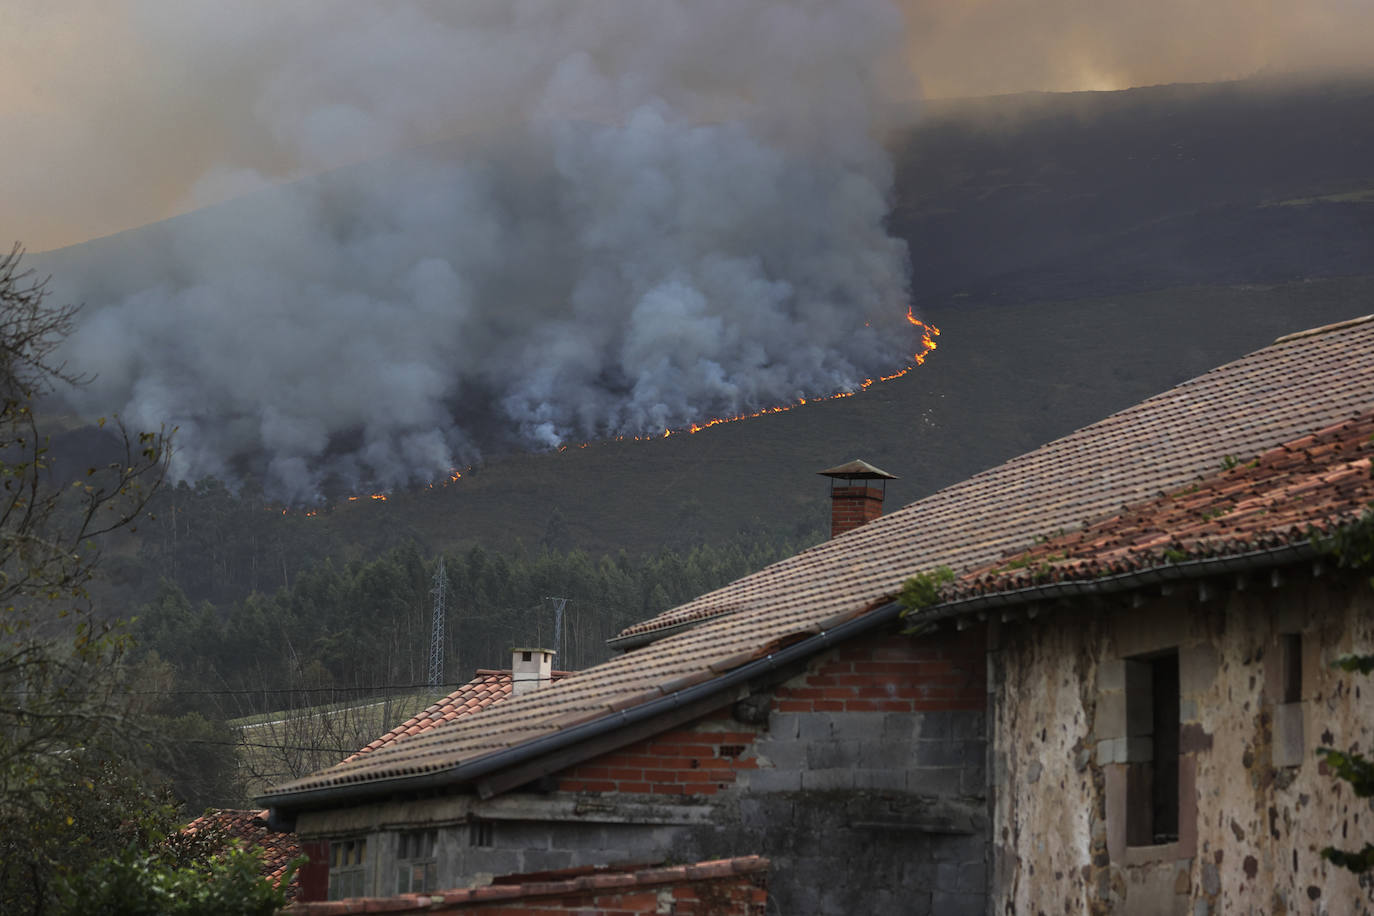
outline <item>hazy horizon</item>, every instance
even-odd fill
[[[486,110],[473,122],[472,87],[463,84],[467,58],[490,52],[445,24],[443,5],[421,1],[376,7],[360,3],[238,4],[230,11],[208,2],[167,3],[163,0],[77,0],[59,5],[17,0],[0,11],[0,126],[8,140],[0,149],[1,239],[40,252],[134,228],[264,187],[447,136],[482,131],[497,112]],[[1121,0],[1085,6],[1056,0],[1028,5],[1010,0],[892,0],[900,19],[900,50],[875,73],[887,98],[897,102],[980,97],[1024,92],[1109,90],[1183,82],[1219,82],[1257,75],[1367,67],[1374,58],[1374,5],[1357,0],[1321,0],[1288,8],[1260,0],[1222,0],[1204,5],[1174,0],[1145,5]],[[336,116],[327,137],[302,142],[304,119],[327,108]],[[479,20],[501,15],[500,5],[473,4]],[[543,54],[524,45],[505,53]]]

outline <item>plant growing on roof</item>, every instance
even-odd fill
[[[1374,508],[1368,508],[1355,520],[1326,533],[1314,528],[1309,529],[1309,536],[1315,546],[1335,559],[1338,565],[1343,568],[1366,570],[1374,568]],[[1374,577],[1370,581],[1374,586]]]
[[[931,571],[919,573],[906,580],[897,599],[905,606],[904,616],[938,603],[943,586],[955,580],[955,574],[950,567],[942,565]]]

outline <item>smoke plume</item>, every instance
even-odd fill
[[[207,200],[277,181],[269,162],[309,175],[147,230],[124,264],[69,258],[77,276],[58,276],[61,295],[87,302],[66,357],[98,380],[79,395],[88,410],[116,410],[134,427],[178,426],[175,473],[192,478],[254,470],[284,499],[313,499],[325,479],[381,488],[426,481],[475,458],[497,428],[508,441],[541,448],[608,435],[649,433],[855,387],[867,376],[904,365],[916,343],[907,324],[906,247],[884,231],[892,170],[880,144],[883,68],[901,42],[901,16],[884,0],[635,0],[504,0],[435,4],[331,1],[311,4],[186,4],[186,15],[142,22],[140,35],[180,54],[164,67],[215,74],[246,136],[264,144],[221,159],[196,184]]]

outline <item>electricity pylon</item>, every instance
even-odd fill
[[[444,562],[441,558],[433,580],[431,594],[433,601],[433,618],[430,650],[428,683],[430,687],[439,687],[443,682],[444,648],[444,632],[446,612],[446,576]]]

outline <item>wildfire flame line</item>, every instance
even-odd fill
[[[909,305],[905,319],[921,332],[920,348],[913,354],[911,363],[891,374],[864,379],[856,390],[839,392],[829,395],[810,398],[799,398],[793,403],[768,407],[754,412],[710,419],[679,429],[665,429],[662,434],[626,436],[616,436],[613,441],[646,441],[684,434],[693,434],[715,426],[766,415],[785,412],[809,403],[851,397],[875,384],[900,378],[924,363],[930,352],[939,347],[934,338],[939,336],[941,330],[917,319]],[[571,446],[565,445],[558,448],[559,453],[565,451]],[[577,444],[576,448],[586,448],[590,443]]]
[[[720,425],[771,414],[786,412],[809,403],[850,397],[879,383],[901,378],[924,363],[930,352],[938,348],[935,338],[941,334],[939,329],[916,318],[910,305],[906,313],[906,320],[921,332],[920,347],[912,356],[912,362],[894,373],[864,379],[856,389],[812,398],[799,398],[793,403],[768,407],[754,412],[725,417],[711,418],[680,429],[665,429],[662,434],[625,436],[614,437],[614,441],[648,441],[665,438],[675,435],[692,434]],[[471,470],[469,466],[462,469],[450,469],[448,479],[429,484],[429,489],[454,483],[461,479],[464,473]],[[346,502],[355,502],[365,499],[385,502],[388,497],[383,493],[348,496]],[[319,509],[311,509],[302,513],[308,517],[319,515]],[[574,447],[581,449],[589,447],[591,442],[581,442]],[[562,453],[574,446],[562,445],[556,451]],[[287,515],[289,510],[283,507],[282,514]]]

